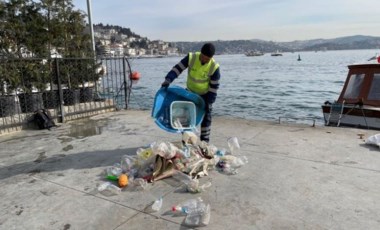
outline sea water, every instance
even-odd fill
[[[213,106],[213,115],[218,116],[224,116],[237,117],[252,120],[263,120],[276,121],[281,117],[297,118],[293,122],[309,124],[311,119],[315,120],[317,125],[324,125],[321,105],[327,100],[332,101],[337,100],[347,76],[348,65],[365,62],[371,57],[380,52],[380,50],[344,50],[342,51],[329,51],[284,53],[280,56],[272,57],[269,53],[262,56],[248,57],[242,54],[230,55],[218,55],[214,57],[220,65],[221,76],[217,99]],[[129,108],[151,110],[155,94],[160,87],[167,73],[183,57],[166,57],[168,58],[144,59],[130,59],[131,70],[141,72],[141,79],[133,84]],[[184,87],[187,74],[185,71],[172,83]],[[299,54],[302,61],[297,61]]]

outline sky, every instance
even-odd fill
[[[91,0],[92,24],[101,23],[129,28],[135,33],[150,40],[177,41],[203,41],[226,40],[242,40],[259,39],[269,41],[282,42],[298,40],[305,40],[321,38],[325,39],[355,35],[380,36],[380,0],[251,0],[134,0]],[[87,14],[87,0],[73,0],[76,9],[82,10]]]

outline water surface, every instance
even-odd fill
[[[347,76],[347,65],[363,62],[376,54],[379,50],[346,50],[344,51],[306,52],[283,53],[283,56],[274,57],[267,54],[255,57],[247,57],[243,54],[235,55],[216,55],[215,59],[220,63],[221,77],[220,86],[217,99],[214,105],[214,114],[256,120],[277,120],[281,116],[300,118],[294,122],[305,123],[311,122],[302,118],[315,118],[318,125],[323,125],[321,106],[326,100],[332,101],[337,99]],[[141,73],[141,79],[133,85],[133,91],[131,95],[130,108],[143,109],[151,109],[156,91],[160,88],[166,74],[182,57],[171,57],[169,58],[145,59],[137,59],[131,60],[131,68]],[[186,73],[182,73],[173,84],[185,86]],[[302,61],[297,61],[299,54]]]

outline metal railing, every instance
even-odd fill
[[[130,78],[131,74],[131,68],[128,61],[124,56],[119,58],[103,58],[95,60],[91,58],[67,58],[45,59],[28,58],[20,59],[0,59],[0,134],[9,132],[31,126],[34,112],[39,109],[45,109],[49,111],[57,122],[63,122],[74,119],[89,116],[101,112],[118,109],[127,108],[128,106],[131,82]]]

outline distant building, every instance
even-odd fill
[[[178,56],[179,54],[178,48],[170,47],[166,49],[166,51],[165,55],[172,56]]]
[[[136,56],[137,54],[136,49],[132,48],[125,48],[124,50],[126,55],[131,56]]]
[[[124,49],[122,45],[120,44],[113,44],[111,45],[110,46],[110,50],[112,54],[113,52],[113,56],[117,57],[124,56]]]
[[[100,46],[99,47],[100,54],[101,56],[110,57],[111,55],[111,50],[109,46],[107,45],[102,45]]]

